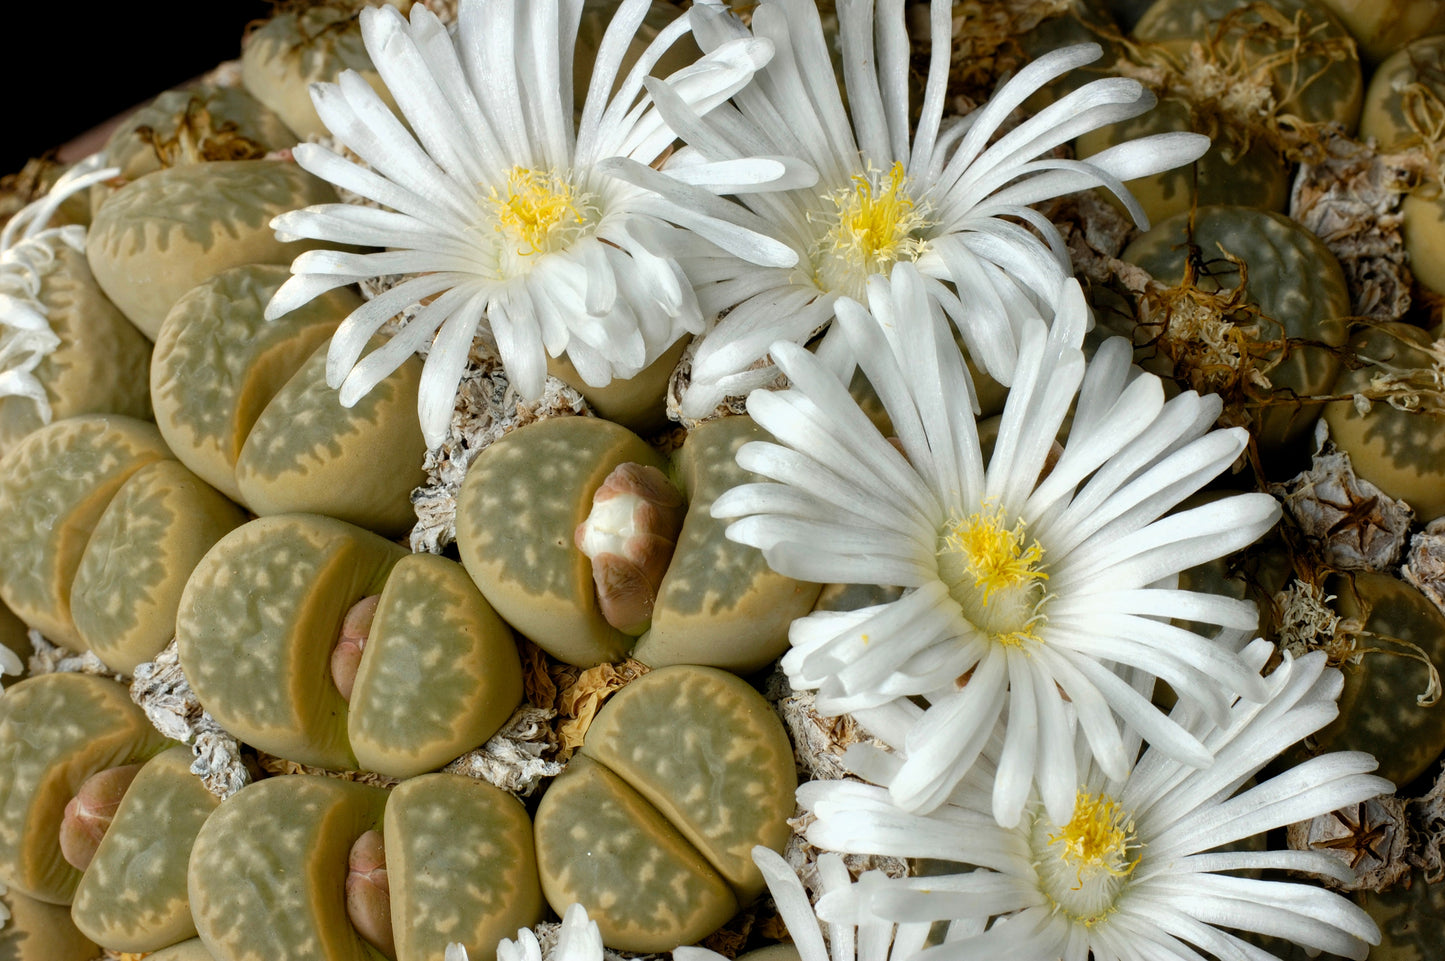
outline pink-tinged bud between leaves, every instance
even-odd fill
[[[349,609],[344,619],[332,652],[330,665],[333,682],[344,699],[350,700],[362,655],[374,618],[380,596],[374,595],[360,600]]]
[[[348,860],[348,875],[345,882],[345,897],[348,916],[361,937],[389,958],[396,958],[396,953],[391,916],[390,894],[382,833],[369,829],[353,843]]]
[[[656,468],[625,462],[611,472],[594,495],[592,510],[586,520],[577,527],[573,538],[578,549],[592,560],[593,577],[601,613],[610,624],[626,634],[639,635],[647,629],[662,580],[670,562],[686,513],[686,502],[675,486]]]
[[[103,770],[92,775],[83,782],[73,798],[67,803],[59,831],[59,841],[62,854],[71,865],[83,871],[87,868],[108,828],[123,797],[142,765],[132,764]]]

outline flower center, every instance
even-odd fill
[[[564,249],[579,236],[597,213],[592,196],[574,188],[570,182],[555,171],[533,169],[516,166],[510,170],[504,191],[491,188],[488,199],[494,208],[497,231],[505,236],[514,248],[511,252],[523,257]]]
[[[927,210],[909,195],[902,163],[894,162],[886,177],[876,169],[852,176],[850,185],[826,195],[831,207],[809,215],[809,220],[825,227],[813,250],[814,280],[821,287],[861,300],[866,296],[865,282],[871,274],[888,274],[894,264],[902,260],[914,260],[922,253],[926,242],[917,234],[932,223],[926,218]]]
[[[1048,577],[1043,565],[1044,549],[1036,540],[1029,540],[1022,518],[1012,528],[1006,527],[1002,509],[986,506],[963,520],[949,520],[939,536],[938,560],[939,574],[965,617],[976,627],[989,634],[999,643],[1017,645],[1040,641],[1036,631],[1045,619],[1039,608],[1047,597],[1042,584]]]
[[[1041,812],[1035,820],[1029,837],[1042,892],[1056,907],[1075,921],[1089,927],[1102,920],[1115,910],[1119,895],[1127,879],[1142,859],[1132,817],[1119,803],[1106,795],[1078,791],[1072,820],[1059,829]]]

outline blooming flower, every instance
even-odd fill
[[[40,299],[40,288],[47,273],[54,268],[61,244],[83,255],[86,229],[77,225],[50,227],[50,221],[62,203],[72,195],[117,175],[117,168],[102,168],[103,157],[94,155],[63,174],[45,196],[29,204],[11,218],[0,233],[0,397],[22,397],[33,403],[41,423],[49,423],[54,413],[45,387],[35,375],[36,367],[62,343],[50,323],[47,309]]]
[[[926,817],[894,810],[883,788],[847,781],[812,782],[799,789],[799,802],[817,816],[807,835],[814,844],[852,852],[941,858],[976,865],[981,869],[949,876],[904,879],[850,892],[860,909],[915,923],[936,919],[992,921],[985,933],[921,952],[918,961],[1008,958],[1131,959],[1273,958],[1222,927],[1285,938],[1312,949],[1361,960],[1380,935],[1369,915],[1344,897],[1313,885],[1224,873],[1286,869],[1349,881],[1350,869],[1323,851],[1217,849],[1263,832],[1357,803],[1393,789],[1387,780],[1367,773],[1377,767],[1374,758],[1354,751],[1322,755],[1241,791],[1247,781],[1291,744],[1333,720],[1343,678],[1317,652],[1283,662],[1266,680],[1267,694],[1259,703],[1237,700],[1220,726],[1182,700],[1171,716],[1203,743],[1214,761],[1206,770],[1192,769],[1151,747],[1124,779],[1111,778],[1097,764],[1081,763],[1073,812],[1067,820],[1056,819],[1033,797],[1019,825],[1001,828],[988,813],[990,795],[982,778],[962,784],[946,805]],[[852,757],[866,777],[885,782],[898,770],[894,757],[857,750]],[[1244,650],[1245,660],[1258,671],[1274,649],[1262,639]],[[839,907],[821,903],[818,912],[826,918]],[[986,760],[997,760],[997,739]]]
[[[908,961],[923,949],[931,934],[931,922],[893,923],[856,909],[846,921],[831,923],[826,944],[818,917],[802,882],[779,853],[759,845],[752,850],[753,860],[760,870],[801,961]],[[816,862],[823,902],[843,897],[855,906],[868,900],[862,892],[874,888],[886,881],[882,871],[866,871],[854,882],[841,856],[835,853],[823,853]],[[724,956],[705,948],[682,946],[673,950],[674,961],[720,961]],[[982,925],[970,919],[951,926],[945,936],[945,943],[982,931]]]
[[[1101,55],[1098,45],[1086,44],[1052,52],[1020,70],[985,106],[959,121],[942,121],[950,56],[952,3],[932,0],[931,58],[917,126],[910,133],[909,46],[903,3],[886,3],[876,17],[874,0],[838,5],[845,90],[838,89],[816,5],[806,0],[775,0],[755,7],[750,34],[714,0],[694,5],[694,33],[703,51],[747,35],[772,40],[778,53],[728,107],[701,118],[665,90],[653,89],[659,107],[690,147],[714,163],[757,155],[793,155],[817,170],[818,180],[784,191],[762,191],[739,197],[797,254],[798,264],[759,270],[695,272],[704,313],[731,310],[697,349],[681,411],[688,417],[702,417],[727,395],[742,395],[776,376],[774,367],[756,364],[776,339],[802,343],[831,322],[840,295],[862,301],[866,279],[912,261],[927,279],[928,297],[946,308],[980,363],[1005,385],[1012,370],[1017,326],[1036,306],[1055,307],[1052,297],[1072,269],[1060,233],[1029,204],[1101,184],[1120,196],[1141,226],[1147,221],[1121,181],[1189,163],[1206,151],[1208,139],[1192,133],[1170,133],[1121,145],[1082,161],[1052,158],[1050,152],[1084,132],[1142,113],[1153,105],[1154,97],[1133,79],[1103,79],[1088,83],[995,139],[1014,108],[1056,77]]]
[[[1130,763],[1120,721],[1173,756],[1200,765],[1210,760],[1196,739],[1149,704],[1157,676],[1222,720],[1234,694],[1262,697],[1264,685],[1231,648],[1171,624],[1172,617],[1252,631],[1258,612],[1242,601],[1174,589],[1176,573],[1245,546],[1274,524],[1279,507],[1265,494],[1243,494],[1169,514],[1235,459],[1248,439],[1243,429],[1208,431],[1221,409],[1219,399],[1186,392],[1166,402],[1159,379],[1131,368],[1131,348],[1119,337],[1104,343],[1087,367],[1079,346],[1087,313],[1077,281],[1068,280],[1051,329],[1037,315],[1021,324],[1017,367],[990,458],[985,456],[972,411],[968,374],[940,310],[913,265],[898,264],[891,277],[868,280],[869,310],[846,299],[837,304],[838,323],[892,421],[897,448],[875,428],[822,360],[794,344],[779,341],[771,351],[793,388],[749,395],[748,410],[778,441],[741,447],[738,464],[776,482],[739,485],[714,502],[713,516],[737,518],[727,536],[761,549],[773,570],[806,581],[901,586],[908,591],[891,603],[849,612],[816,612],[793,623],[782,665],[795,689],[818,689],[817,706],[823,713],[859,712],[918,696],[929,704],[900,745],[909,757],[891,787],[893,801],[909,811],[936,808],[973,765],[1002,715],[1009,723],[993,789],[995,817],[1004,825],[1016,825],[1035,781],[1051,816],[1067,822],[1075,797],[1075,761],[1069,748],[1076,723],[1107,774],[1122,779]],[[1055,451],[1055,440],[1072,409],[1067,441]]]
[[[350,406],[421,346],[431,344],[419,400],[424,435],[433,447],[445,437],[457,385],[475,335],[484,320],[514,387],[526,398],[542,394],[547,356],[566,355],[587,383],[598,386],[637,374],[685,334],[703,330],[703,315],[677,259],[743,256],[774,267],[794,263],[793,251],[738,225],[752,215],[697,186],[656,174],[665,190],[634,186],[614,176],[617,170],[658,164],[676,137],[642,92],[642,77],[690,24],[686,15],[661,32],[612,95],[624,52],[646,11],[650,0],[624,0],[603,38],[579,121],[572,120],[572,52],[582,4],[512,0],[462,0],[456,39],[419,3],[409,21],[392,6],[367,9],[360,14],[364,43],[411,131],[354,72],[312,88],[318,114],[334,136],[369,165],[367,170],[314,143],[297,146],[293,155],[305,169],[388,209],[331,203],[284,214],[272,222],[280,236],[389,248],[382,252],[310,251],[295,259],[292,277],[268,304],[267,317],[279,317],[328,289],[387,274],[410,277],[352,313],[339,328],[328,353],[327,380]],[[668,77],[667,94],[703,114],[735,92],[772,53],[768,41],[743,37]],[[723,187],[785,175],[787,164],[761,159],[689,170],[691,178]],[[363,358],[368,340],[396,312],[414,303],[426,304],[398,336]]]
[[[589,919],[586,910],[582,905],[574,903],[567,908],[557,933],[555,946],[547,955],[549,961],[603,961],[604,954],[602,938],[596,922]],[[517,940],[502,939],[495,950],[498,961],[543,961],[543,949],[535,933],[530,929],[523,928],[518,931]],[[444,961],[468,961],[468,952],[462,944],[454,942],[446,946]]]

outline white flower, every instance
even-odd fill
[[[1214,761],[1206,770],[1192,769],[1151,748],[1124,779],[1111,778],[1096,765],[1081,763],[1074,812],[1066,822],[1054,819],[1035,798],[1017,827],[1001,828],[988,813],[991,798],[982,780],[961,785],[947,805],[924,817],[894,810],[883,788],[845,781],[812,782],[799,789],[799,802],[818,816],[807,834],[812,843],[844,851],[955,860],[983,868],[957,875],[887,881],[855,896],[862,902],[849,908],[916,923],[935,919],[993,921],[982,935],[922,952],[917,961],[1013,958],[1112,961],[1116,959],[1269,959],[1274,956],[1237,938],[1224,927],[1284,938],[1308,948],[1361,960],[1380,935],[1370,916],[1346,898],[1310,884],[1224,873],[1293,870],[1347,881],[1351,872],[1340,860],[1318,851],[1216,849],[1390,791],[1390,782],[1367,773],[1377,767],[1374,758],[1354,751],[1322,755],[1241,791],[1243,785],[1288,746],[1334,719],[1342,678],[1317,652],[1284,662],[1267,679],[1263,702],[1236,701],[1219,727],[1182,701],[1172,717],[1202,741]],[[886,782],[897,766],[892,757],[859,750],[851,758],[867,778]],[[1251,666],[1260,669],[1274,648],[1258,640],[1243,653]],[[829,918],[829,904],[819,904],[820,917]]]
[[[546,954],[547,961],[604,961],[604,949],[601,934],[596,922],[589,919],[585,907],[574,902],[567,909],[557,933],[555,947]],[[543,961],[544,953],[536,935],[531,929],[523,928],[518,931],[517,940],[503,938],[496,947],[497,961]],[[461,943],[454,942],[447,945],[443,961],[468,961],[468,952]]]
[[[408,126],[353,72],[311,89],[318,113],[334,136],[371,166],[368,171],[313,143],[296,146],[294,156],[306,170],[389,209],[331,203],[285,214],[272,221],[278,236],[389,248],[372,254],[317,249],[295,259],[292,279],[272,298],[266,316],[277,317],[327,290],[373,277],[402,273],[410,278],[353,312],[337,332],[328,353],[327,380],[350,406],[411,354],[430,343],[419,403],[424,435],[433,447],[445,437],[456,389],[474,336],[484,321],[514,386],[531,399],[543,391],[546,357],[566,354],[586,382],[595,386],[637,374],[685,334],[703,330],[704,319],[678,257],[720,257],[718,247],[776,267],[794,263],[794,252],[739,225],[748,213],[698,188],[658,174],[667,192],[634,186],[613,176],[617,169],[658,163],[676,138],[642,91],[642,77],[690,24],[686,15],[663,30],[611,96],[623,55],[649,6],[649,0],[624,0],[605,33],[579,120],[574,121],[571,77],[573,48],[583,4],[556,0],[463,0],[455,38],[419,3],[407,19],[390,5],[361,12],[362,39]],[[768,41],[745,37],[669,77],[668,93],[703,114],[732,95],[772,53]],[[787,164],[761,159],[691,171],[694,176],[725,184],[784,176]],[[368,340],[387,319],[414,302],[426,304],[397,337],[362,359]]]
[[[1172,617],[1253,631],[1258,614],[1250,603],[1174,589],[1176,573],[1247,545],[1272,526],[1280,510],[1267,494],[1243,494],[1169,514],[1233,461],[1247,442],[1243,429],[1210,431],[1221,401],[1188,391],[1166,402],[1160,380],[1131,367],[1131,347],[1119,338],[1105,342],[1087,368],[1079,345],[1087,313],[1077,282],[1068,280],[1052,329],[1036,316],[1020,326],[1018,362],[991,456],[985,461],[972,409],[968,374],[941,312],[911,264],[868,282],[871,314],[849,300],[838,301],[838,323],[890,416],[898,447],[880,434],[821,360],[791,342],[772,345],[773,356],[794,385],[788,391],[751,393],[747,409],[778,441],[741,447],[737,463],[778,483],[741,484],[715,501],[713,515],[737,518],[727,536],[760,548],[775,571],[804,581],[901,586],[909,590],[895,602],[845,613],[816,612],[793,623],[783,665],[795,689],[817,689],[822,713],[860,712],[917,696],[930,705],[900,745],[909,758],[891,788],[895,802],[909,811],[937,807],[973,764],[1001,715],[1009,721],[994,791],[994,813],[1001,824],[1016,824],[1035,781],[1052,816],[1066,821],[1074,801],[1075,765],[1069,748],[1076,723],[1107,773],[1123,778],[1130,762],[1120,722],[1179,759],[1209,763],[1197,740],[1149,704],[1156,676],[1222,719],[1233,696],[1262,697],[1264,685],[1231,648],[1171,624]],[[1054,440],[1071,411],[1067,442],[1057,451]]]
[[[826,852],[817,858],[817,873],[822,892],[820,904],[839,898],[853,910],[847,920],[831,919],[826,942],[818,917],[801,880],[780,854],[761,845],[752,849],[752,858],[764,877],[773,900],[802,961],[908,961],[920,952],[928,941],[932,927],[930,922],[894,924],[866,912],[867,892],[886,882],[886,875],[880,871],[866,871],[854,882],[840,855]],[[722,961],[723,956],[707,949],[684,946],[673,949],[674,961]],[[944,938],[945,943],[980,932],[983,926],[971,918],[951,925]]]
[[[733,308],[697,349],[682,410],[687,417],[705,416],[725,395],[740,395],[773,379],[775,369],[753,366],[779,338],[801,344],[831,321],[837,296],[863,300],[866,277],[887,273],[896,262],[914,262],[928,280],[928,295],[948,311],[980,363],[1004,384],[1013,367],[1014,335],[1030,304],[1053,308],[1052,296],[1071,269],[1061,236],[1030,204],[1102,184],[1119,196],[1142,226],[1147,220],[1121,181],[1192,162],[1208,148],[1208,138],[1190,133],[1171,133],[1120,145],[1081,162],[1051,158],[1049,152],[1085,132],[1145,112],[1155,100],[1137,81],[1113,77],[1090,82],[993,141],[1012,111],[1052,79],[1101,55],[1097,45],[1087,44],[1052,52],[1020,70],[986,105],[963,119],[943,122],[953,5],[945,0],[931,2],[931,58],[917,127],[910,132],[909,85],[910,48],[903,4],[859,0],[838,5],[845,87],[840,93],[815,3],[805,0],[763,2],[753,11],[750,33],[713,0],[693,5],[694,33],[703,51],[749,34],[774,42],[775,57],[728,106],[701,118],[658,86],[650,86],[663,113],[694,151],[714,162],[759,155],[793,156],[816,168],[818,180],[790,190],[754,193],[741,197],[800,258],[796,267],[698,274],[698,296],[706,313]]]
[[[42,423],[50,423],[53,413],[46,389],[33,372],[62,343],[50,324],[47,307],[40,300],[41,284],[55,266],[60,244],[84,255],[86,228],[76,225],[49,227],[49,221],[68,197],[119,174],[118,168],[100,168],[104,158],[97,154],[79,163],[59,177],[47,195],[31,203],[11,217],[0,234],[0,398],[11,396],[30,399]],[[6,659],[2,673],[15,673]]]

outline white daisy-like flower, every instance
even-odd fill
[[[704,313],[732,308],[696,349],[682,414],[702,417],[727,395],[740,395],[773,379],[777,370],[759,363],[776,339],[802,343],[831,321],[838,296],[862,300],[867,277],[887,273],[896,262],[914,262],[927,279],[928,296],[946,308],[981,365],[1007,385],[1022,316],[1055,306],[1052,297],[1072,268],[1059,232],[1030,204],[1100,185],[1119,195],[1141,227],[1148,222],[1122,181],[1192,162],[1208,148],[1208,138],[1185,132],[1143,138],[1078,161],[1054,158],[1050,152],[1083,133],[1150,110],[1155,98],[1134,79],[1100,79],[1082,86],[1000,136],[1002,126],[1015,108],[1059,75],[1101,56],[1098,45],[1086,44],[1049,53],[1020,70],[985,106],[965,117],[943,121],[953,6],[948,0],[931,2],[931,57],[917,126],[910,128],[910,47],[903,3],[868,0],[837,4],[845,89],[839,91],[816,5],[808,0],[765,1],[753,10],[750,33],[715,0],[694,5],[694,34],[705,51],[747,35],[772,40],[777,54],[728,105],[702,117],[664,89],[653,89],[659,107],[694,152],[714,162],[764,155],[796,156],[817,170],[817,183],[740,197],[799,257],[795,267],[694,272]]]
[[[40,299],[42,281],[54,267],[61,244],[78,253],[84,254],[86,229],[77,225],[50,227],[50,221],[63,202],[71,196],[119,174],[118,168],[102,168],[103,158],[97,155],[82,161],[60,176],[47,194],[27,205],[10,218],[0,236],[0,397],[24,397],[33,403],[41,423],[50,423],[53,413],[45,387],[34,374],[37,367],[60,346],[60,339],[51,326],[47,309]]]
[[[555,947],[547,955],[548,961],[604,961],[604,948],[601,933],[595,921],[590,920],[584,907],[574,902],[566,910],[557,933]],[[496,949],[497,961],[543,961],[544,953],[536,935],[530,928],[519,929],[516,940],[502,938]],[[468,952],[462,943],[454,942],[447,945],[443,961],[469,961]]]
[[[816,865],[821,894],[820,904],[841,898],[841,906],[852,909],[848,918],[834,917],[828,928],[826,940],[817,913],[801,880],[780,854],[761,845],[752,849],[752,858],[762,874],[801,961],[909,961],[927,945],[933,926],[931,922],[896,924],[871,915],[862,907],[868,900],[866,893],[886,881],[883,871],[866,871],[854,882],[841,856],[831,852],[820,855]],[[977,919],[967,918],[950,924],[943,937],[944,943],[978,934],[984,927]],[[674,961],[725,961],[722,955],[708,949],[683,945],[673,950]]]
[[[1266,961],[1275,957],[1223,928],[1273,936],[1352,959],[1363,959],[1380,934],[1369,916],[1346,898],[1312,884],[1258,877],[1260,871],[1294,871],[1348,881],[1351,872],[1340,860],[1318,851],[1222,849],[1267,831],[1365,801],[1394,787],[1373,774],[1376,759],[1358,751],[1321,755],[1241,791],[1248,780],[1292,744],[1334,719],[1343,677],[1317,652],[1283,662],[1265,681],[1267,692],[1261,703],[1238,700],[1220,726],[1183,701],[1172,718],[1202,742],[1214,760],[1206,770],[1191,768],[1151,747],[1124,779],[1112,778],[1081,754],[1076,803],[1069,820],[1056,820],[1034,796],[1020,824],[1007,829],[994,822],[984,778],[969,779],[932,815],[910,815],[893,808],[883,787],[844,781],[811,782],[799,789],[799,802],[818,817],[807,832],[810,842],[837,850],[960,861],[982,869],[949,876],[884,881],[870,889],[847,892],[861,903],[848,907],[914,923],[964,919],[990,923],[979,936],[925,950],[916,961],[961,961],[1008,958],[1113,961],[1123,959]],[[898,770],[895,757],[858,748],[850,758],[865,777],[885,784]],[[1261,639],[1246,649],[1243,656],[1254,669],[1262,668],[1274,647]],[[998,737],[990,753],[992,761],[1005,738]],[[819,904],[819,916],[829,917],[829,904]]]
[[[572,55],[583,4],[558,0],[463,0],[455,38],[421,3],[412,8],[410,21],[390,5],[362,10],[361,27],[368,54],[401,110],[405,125],[355,72],[311,88],[318,114],[334,136],[369,165],[367,170],[314,143],[293,150],[301,167],[388,209],[331,203],[285,214],[272,221],[279,236],[388,248],[374,254],[322,249],[301,254],[266,311],[278,317],[330,289],[381,275],[411,276],[353,312],[336,332],[328,354],[327,381],[350,406],[419,348],[430,344],[419,404],[424,434],[433,447],[445,437],[458,381],[477,330],[492,337],[512,383],[525,398],[539,397],[544,387],[547,357],[566,354],[586,383],[598,386],[637,374],[686,334],[701,332],[705,320],[678,258],[737,260],[736,255],[775,267],[795,263],[794,252],[742,225],[753,215],[702,188],[745,190],[797,174],[796,165],[764,158],[689,168],[690,184],[658,174],[667,190],[638,187],[613,176],[619,166],[659,164],[676,138],[642,89],[643,78],[672,43],[689,30],[688,14],[660,32],[613,94],[624,54],[651,0],[624,0],[603,36],[580,119],[573,120]],[[669,76],[663,90],[703,114],[734,94],[772,54],[769,41],[750,37],[720,46],[700,61]],[[363,358],[368,340],[384,322],[414,302],[426,304],[399,335]]]
[[[1242,429],[1210,431],[1221,401],[1187,391],[1166,402],[1160,380],[1131,366],[1131,347],[1119,337],[1105,342],[1088,365],[1079,347],[1088,312],[1076,281],[1067,280],[1052,327],[1036,316],[1020,326],[1018,361],[990,457],[985,458],[972,409],[968,373],[940,310],[913,265],[898,264],[890,279],[869,279],[869,310],[844,298],[837,306],[838,324],[890,417],[897,438],[883,437],[820,358],[789,342],[774,343],[771,353],[794,386],[782,392],[753,391],[747,409],[779,442],[744,445],[738,464],[776,482],[739,485],[714,502],[713,516],[737,518],[727,536],[760,549],[774,570],[800,580],[906,587],[897,601],[850,612],[816,612],[793,623],[782,665],[795,689],[818,689],[816,708],[825,713],[857,712],[918,696],[929,705],[900,746],[909,758],[890,789],[901,808],[925,811],[937,806],[974,764],[1000,716],[1007,719],[1007,736],[993,791],[996,818],[1015,825],[1036,782],[1051,816],[1066,821],[1074,803],[1076,774],[1070,747],[1076,723],[1106,773],[1122,779],[1131,761],[1120,722],[1176,758],[1203,765],[1210,759],[1196,739],[1149,703],[1156,676],[1222,720],[1235,694],[1258,699],[1265,687],[1231,647],[1173,625],[1170,617],[1253,631],[1258,613],[1248,602],[1176,589],[1176,573],[1248,545],[1275,523],[1280,509],[1267,494],[1240,494],[1178,512],[1177,506],[1231,464],[1248,440]],[[1055,439],[1070,414],[1067,439],[1058,450]]]

